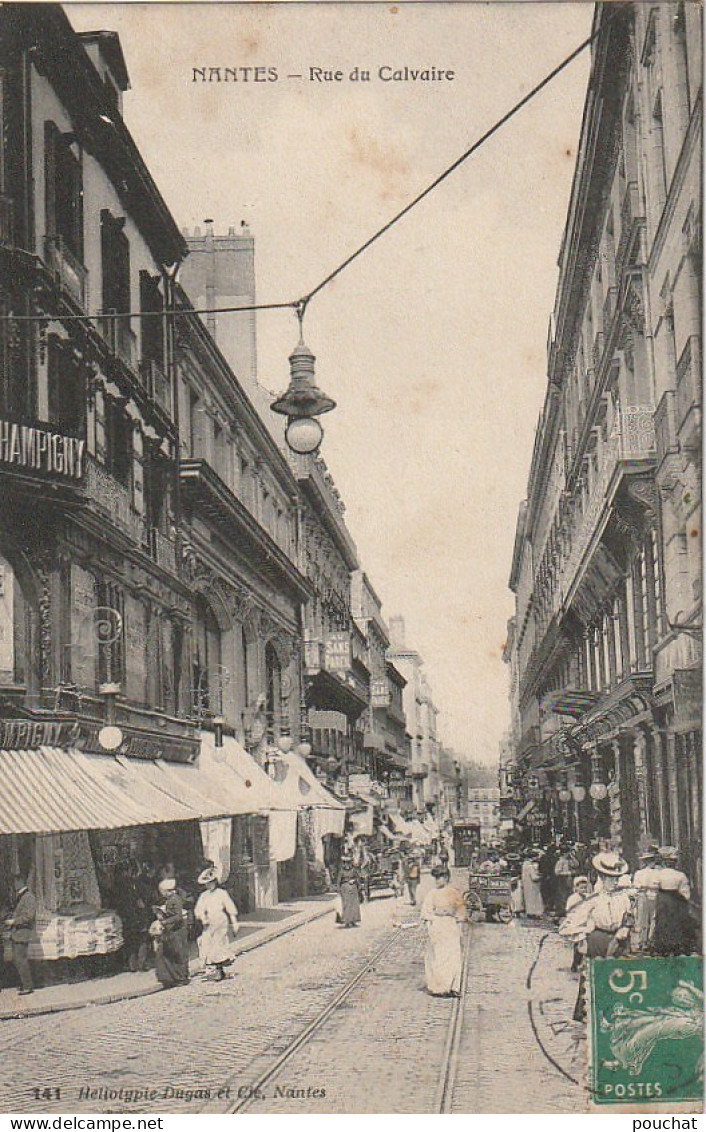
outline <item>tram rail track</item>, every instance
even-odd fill
[[[317,1014],[307,1023],[270,1064],[244,1085],[241,1074],[235,1074],[223,1083],[223,1090],[235,1090],[239,1093],[223,1112],[231,1115],[244,1114],[251,1110],[262,1100],[265,1087],[275,1081],[292,1060],[313,1039],[368,975],[372,973],[383,958],[392,949],[409,924],[398,926]],[[432,1113],[451,1113],[462,1032],[464,996],[467,982],[468,961],[470,950],[466,944],[463,951],[461,986],[461,996],[451,1000],[451,1009],[444,1044],[437,1086],[434,1096]]]

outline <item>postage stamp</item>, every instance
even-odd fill
[[[589,970],[590,1000],[590,1047],[591,1087],[595,1104],[621,1104],[697,1101],[703,1096],[703,1042],[704,1004],[702,959],[696,955],[630,960],[613,958],[592,960]]]

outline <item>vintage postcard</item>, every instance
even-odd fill
[[[0,1113],[158,1118],[188,1114],[697,1114],[703,1094],[701,376],[702,230],[702,17],[696,1],[240,3],[4,3],[0,13]]]

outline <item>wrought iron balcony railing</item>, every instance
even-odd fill
[[[601,515],[607,503],[607,492],[619,467],[624,463],[654,461],[656,456],[654,410],[652,406],[638,405],[617,409],[611,434],[601,449],[599,465],[591,483],[587,506],[570,535],[570,549],[567,559],[558,572],[557,583],[554,588],[553,607],[557,611],[571,587],[598,525]]]

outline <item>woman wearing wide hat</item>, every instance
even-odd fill
[[[562,926],[562,934],[568,934],[565,927],[571,920],[571,930],[578,933],[578,937],[585,939],[585,956],[589,959],[619,955],[626,951],[629,943],[630,930],[634,926],[633,897],[629,888],[620,887],[621,879],[628,875],[628,864],[618,852],[602,851],[593,856],[592,865],[600,881],[600,890],[571,912]],[[573,1018],[578,1021],[586,1021],[585,986],[585,975],[581,973],[578,994]]]
[[[237,909],[229,894],[219,884],[218,877],[215,867],[209,866],[202,871],[197,879],[198,884],[204,888],[196,904],[194,911],[195,918],[203,924],[203,931],[199,939],[199,951],[205,967],[214,971],[212,977],[218,982],[227,977],[224,968],[233,962],[235,937],[239,928],[237,916]]]

